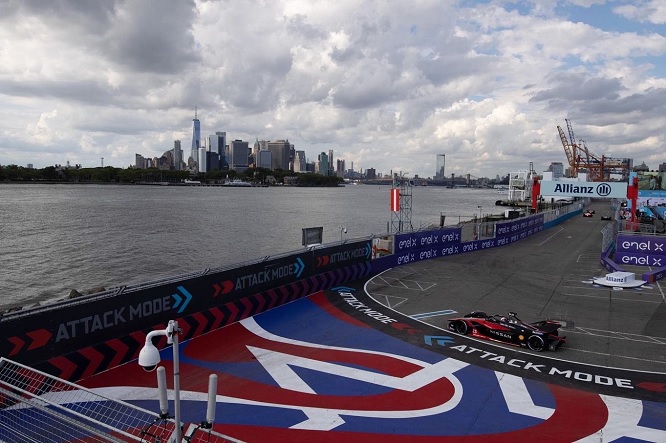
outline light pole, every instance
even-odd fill
[[[177,321],[170,320],[167,327],[163,330],[156,330],[149,332],[146,337],[145,344],[139,354],[138,363],[147,371],[151,371],[155,369],[160,361],[160,357],[159,352],[152,342],[152,339],[157,336],[167,336],[167,344],[172,344],[173,351],[174,393],[174,417],[176,426],[175,433],[175,442],[180,443],[182,440],[181,419],[180,402],[180,385],[179,362],[178,335],[180,331]]]
[[[478,205],[479,213],[478,225],[477,232],[477,238],[475,239],[480,240],[481,238],[481,234],[482,216],[482,206]]]
[[[342,243],[343,239],[343,233],[347,233],[347,228],[343,226],[341,226],[340,229],[340,240]]]

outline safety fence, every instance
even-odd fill
[[[92,390],[58,378],[5,358],[0,358],[0,442],[36,442],[43,443],[88,442],[138,442],[155,443],[171,441],[175,428],[175,423],[170,416],[149,411],[105,394],[105,389]],[[184,436],[187,442],[238,442],[240,441],[200,426],[193,425],[185,430]]]

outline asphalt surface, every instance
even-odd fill
[[[600,220],[600,214],[609,212],[608,202],[595,202],[588,207],[596,211],[592,218],[577,216],[557,226],[510,245],[419,262],[391,269],[371,279],[366,285],[366,291],[372,298],[396,311],[438,328],[446,329],[450,318],[458,317],[474,310],[484,311],[489,314],[504,314],[514,310],[523,321],[547,319],[561,320],[564,325],[559,334],[567,336],[567,343],[554,353],[543,352],[556,359],[613,368],[666,373],[666,283],[662,281],[636,289],[617,289],[592,285],[591,278],[604,276],[609,272],[600,265],[602,229],[609,222]],[[638,280],[647,267],[624,268],[636,274]]]

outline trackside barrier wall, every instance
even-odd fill
[[[316,292],[375,274],[392,267],[418,261],[511,244],[569,218],[570,214],[541,214],[495,223],[494,237],[461,243],[461,228],[448,228],[394,235],[394,254],[372,260],[372,238],[298,252],[229,269],[200,273],[79,298],[7,314],[0,318],[0,356],[29,365],[66,380],[77,381],[137,358],[148,332],[166,327],[169,320],[177,319],[182,330],[181,340],[186,340]],[[156,345],[160,348],[166,346],[166,338],[162,337]]]
[[[185,340],[310,294],[352,280],[370,275],[371,239],[365,239],[334,246],[309,250],[218,272],[172,280],[164,284],[146,285],[113,294],[92,295],[4,315],[0,320],[0,356],[35,367],[65,380],[76,381],[136,358],[148,332],[157,328],[164,328],[170,319],[178,319],[182,332],[181,340]],[[157,345],[161,348],[167,344],[163,336]]]
[[[614,259],[615,263],[620,265],[647,266],[655,269],[642,274],[642,279],[650,283],[663,278],[666,276],[666,237],[662,236],[648,235],[618,234],[616,244],[616,249]]]

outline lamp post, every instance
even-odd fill
[[[149,332],[146,338],[144,347],[140,350],[138,361],[141,366],[147,371],[151,371],[155,369],[160,361],[160,357],[159,352],[152,342],[152,339],[157,336],[167,336],[167,344],[172,344],[173,352],[174,402],[174,417],[176,426],[175,433],[175,442],[180,443],[182,440],[181,419],[180,400],[180,384],[179,361],[178,336],[180,331],[177,321],[170,320],[167,327],[163,330],[156,330]]]
[[[479,210],[479,219],[483,218],[482,217],[482,206],[478,205],[480,206],[477,206]]]

